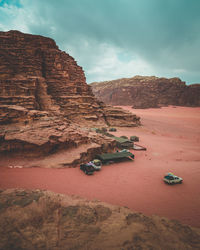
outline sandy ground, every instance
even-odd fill
[[[116,135],[136,135],[140,137],[140,144],[147,147],[147,151],[133,151],[136,159],[132,162],[121,163],[104,166],[100,172],[96,172],[93,176],[87,176],[77,168],[59,169],[43,169],[35,168],[11,169],[3,167],[0,168],[0,188],[34,188],[47,189],[55,192],[67,194],[72,194],[92,199],[96,199],[118,205],[126,206],[136,211],[140,211],[147,215],[155,214],[178,220],[182,222],[193,226],[200,227],[200,121],[200,108],[170,107],[158,109],[134,110],[130,107],[123,107],[140,116],[143,125],[139,128],[122,128],[115,132]],[[169,186],[161,180],[166,172],[171,172],[183,178],[183,184],[177,185]]]

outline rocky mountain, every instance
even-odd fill
[[[91,84],[92,90],[96,97],[107,104],[114,105],[130,105],[134,108],[154,108],[171,105],[184,106],[189,106],[193,107],[200,106],[200,84],[187,85],[182,81],[178,78],[160,78],[153,76],[136,76],[132,78],[125,78],[111,81],[99,82],[95,82]]]
[[[86,84],[86,79],[82,69],[70,55],[60,50],[52,39],[35,35],[25,34],[18,31],[11,31],[7,32],[0,32],[0,105],[14,105],[21,106],[29,110],[36,110],[60,113],[72,121],[80,123],[82,121],[93,122],[106,125],[118,125],[122,122],[132,125],[137,124],[137,119],[130,114],[114,110],[97,101],[94,96],[89,85]],[[119,119],[114,119],[116,115]]]
[[[23,152],[26,154],[48,154],[64,148],[77,147],[82,144],[98,143],[96,145],[102,147],[103,141],[107,143],[104,139],[92,134],[87,128],[91,127],[106,126],[139,126],[139,117],[123,110],[107,106],[95,98],[89,85],[87,85],[85,76],[82,69],[71,56],[60,50],[54,41],[49,38],[36,35],[26,34],[16,31],[10,31],[8,32],[0,32],[0,154],[5,155],[6,152]]]
[[[4,250],[23,249],[27,249],[31,250],[38,249],[53,249],[57,250],[80,249],[106,250],[151,249],[157,250],[164,249],[174,249],[191,250],[200,248],[200,230],[163,217],[154,216],[150,217],[141,214],[124,207],[114,206],[98,201],[88,201],[79,197],[72,196],[72,197],[56,194],[48,191],[34,190],[11,189],[9,190],[0,190],[0,249]]]

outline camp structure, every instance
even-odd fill
[[[120,137],[113,137],[113,138],[116,142],[118,148],[122,149],[127,148],[133,148],[133,142],[128,139]]]
[[[135,150],[139,150],[142,151],[140,150],[146,151],[146,148],[140,145],[134,143],[133,148]]]
[[[116,152],[114,153],[107,153],[101,154],[96,156],[95,158],[100,159],[103,164],[115,162],[119,162],[123,161],[132,160],[134,159],[134,154],[133,154],[129,152]]]

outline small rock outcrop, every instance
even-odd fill
[[[200,107],[200,84],[187,85],[182,81],[178,78],[159,78],[154,76],[150,77],[136,76],[132,78],[126,78],[110,81],[100,82],[96,82],[91,84],[93,92],[97,98],[107,104],[114,105],[126,105],[133,106],[133,108],[156,108],[164,106],[172,105],[177,106],[181,106]]]
[[[85,76],[82,69],[71,56],[60,50],[56,44],[52,39],[36,35],[26,34],[16,31],[11,31],[7,32],[0,32],[0,155],[4,155],[10,152],[14,153],[23,151],[26,155],[38,153],[50,154],[56,152],[60,149],[67,149],[85,144],[97,143],[101,149],[103,144],[112,142],[94,135],[89,131],[88,127],[109,126],[137,126],[140,124],[139,117],[121,109],[108,106],[96,99],[92,92],[91,87],[87,85]]]
[[[200,230],[186,225],[182,225],[180,222],[156,216],[149,217],[124,207],[114,206],[98,201],[88,201],[79,197],[61,195],[46,191],[36,190],[24,190],[20,189],[12,190],[0,190],[0,249],[12,250],[15,249],[27,249],[31,250],[36,249],[53,249],[57,250],[80,249],[114,250],[129,249],[175,249],[189,250],[200,248]]]

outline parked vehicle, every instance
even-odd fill
[[[101,161],[98,159],[94,159],[94,160],[88,163],[89,164],[91,164],[94,168],[96,171],[102,170],[101,169],[102,164]]]
[[[95,169],[94,170],[98,171],[101,170],[101,165],[102,167],[101,161],[96,159],[96,160],[91,161],[87,163],[87,165],[91,166]]]
[[[164,177],[164,179],[163,179],[165,183],[170,184],[181,184],[183,180],[182,178],[177,176],[172,173],[167,173]]]
[[[89,175],[93,175],[93,174],[95,170],[93,166],[88,164],[87,162],[86,164],[82,164],[81,163],[80,168],[85,174]]]

